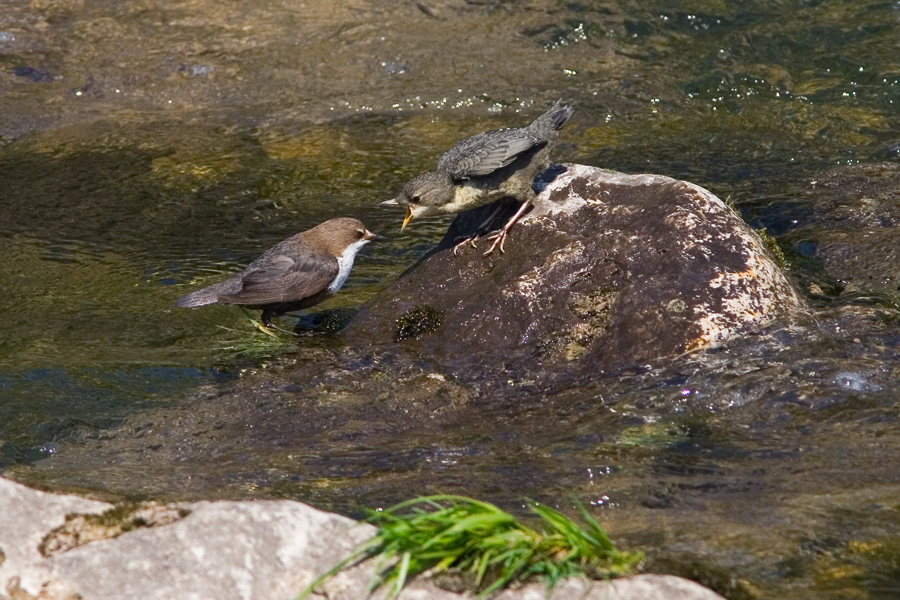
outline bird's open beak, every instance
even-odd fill
[[[413,215],[412,211],[410,206],[407,205],[406,210],[406,216],[401,227],[401,231],[407,226],[408,222],[412,219]]]
[[[406,211],[406,216],[401,227],[401,230],[405,229],[410,220],[412,219],[413,215],[410,205],[405,203],[401,204],[396,197],[388,200],[381,202],[382,205],[393,206],[398,206],[405,205]]]

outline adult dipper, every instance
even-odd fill
[[[262,310],[261,321],[265,327],[271,326],[271,319],[287,312],[307,308],[319,303],[337,292],[349,275],[356,255],[365,244],[380,237],[368,230],[360,221],[350,218],[338,218],[324,222],[313,228],[295,235],[275,245],[255,260],[240,273],[226,280],[183,296],[175,300],[178,307],[193,307],[216,303],[234,304]]]
[[[526,127],[501,129],[485,132],[459,142],[440,157],[436,171],[419,175],[407,183],[400,195],[381,204],[406,206],[406,215],[401,230],[412,218],[445,213],[457,213],[490,203],[503,197],[512,197],[523,202],[522,206],[495,236],[495,241],[485,255],[492,253],[497,246],[503,253],[503,242],[509,230],[528,208],[535,194],[532,187],[534,177],[550,165],[549,157],[557,142],[560,130],[574,113],[572,108],[558,99],[554,106]],[[482,226],[488,225],[497,211]]]

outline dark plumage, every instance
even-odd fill
[[[457,213],[483,205],[505,197],[513,197],[523,202],[523,206],[499,233],[488,254],[499,244],[502,252],[502,243],[509,229],[527,208],[534,195],[532,184],[535,176],[550,165],[549,157],[557,142],[560,130],[572,115],[573,109],[560,100],[549,110],[527,127],[492,130],[461,141],[440,157],[436,171],[420,175],[408,182],[400,195],[382,204],[405,206],[407,212],[402,229],[412,218],[445,213]]]
[[[219,302],[239,305],[262,310],[261,322],[269,327],[272,318],[290,311],[304,309],[319,303],[335,293],[344,283],[351,269],[357,252],[367,243],[378,238],[359,221],[351,218],[339,218],[330,220],[281,242],[265,252],[240,273],[224,281],[180,297],[175,301],[178,307],[195,307]]]

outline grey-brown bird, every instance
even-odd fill
[[[503,253],[503,243],[509,230],[528,208],[535,194],[532,187],[535,176],[550,166],[550,154],[556,145],[560,130],[573,114],[573,108],[559,100],[552,107],[527,127],[492,130],[461,141],[440,157],[436,171],[419,175],[407,183],[400,195],[381,204],[405,206],[407,214],[400,229],[404,229],[411,219],[422,216],[462,212],[507,197],[513,197],[523,202],[522,206],[495,236],[495,241],[485,255],[492,253],[497,246]],[[493,219],[493,214],[485,226]]]
[[[338,218],[324,222],[313,228],[295,235],[275,245],[255,260],[240,273],[226,280],[183,296],[175,300],[178,307],[193,307],[216,303],[234,304],[262,310],[261,320],[264,326],[271,327],[271,319],[287,312],[307,308],[319,303],[337,292],[347,279],[357,254],[364,245],[379,238],[355,218]]]

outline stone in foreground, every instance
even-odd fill
[[[214,600],[288,600],[373,534],[375,528],[292,501],[199,502],[179,505],[179,512],[186,516],[159,526],[135,528],[114,537],[58,549],[46,557],[38,551],[59,534],[59,527],[76,520],[71,513],[83,511],[93,516],[115,507],[109,504],[33,490],[0,477],[0,600],[120,600],[124,598]],[[673,576],[645,575],[608,582],[564,581],[550,597],[619,600],[661,600],[676,597],[686,600],[722,600],[720,596],[698,584]],[[365,597],[374,566],[370,561],[333,577],[322,588],[329,600],[358,600]],[[455,600],[472,597],[448,592],[425,580],[416,582],[400,595],[401,600]],[[498,596],[505,600],[544,599],[545,586],[534,584]],[[78,535],[69,529],[70,539]]]

